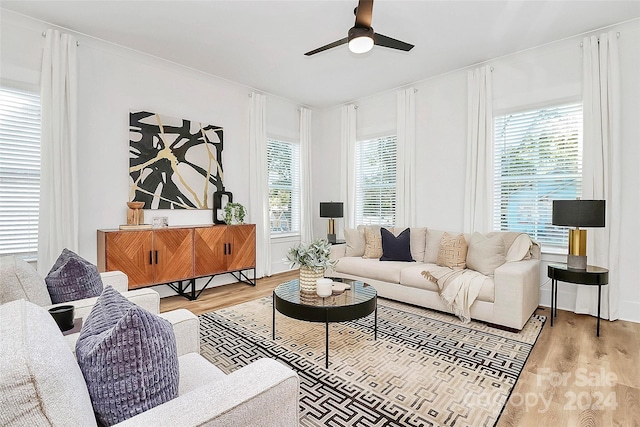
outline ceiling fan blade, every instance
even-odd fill
[[[355,24],[356,26],[368,28],[371,27],[372,16],[373,0],[360,0],[356,9],[356,19]]]
[[[306,56],[310,56],[321,52],[341,45],[344,44],[348,43],[348,37],[347,39],[346,37],[342,39],[332,43],[326,45],[311,51],[305,53]]]
[[[374,40],[376,45],[395,49],[405,51],[410,51],[414,46],[414,45],[404,42],[375,32]]]

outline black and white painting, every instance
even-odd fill
[[[223,148],[223,127],[182,119],[177,119],[146,111],[130,111],[129,148],[130,200],[144,202],[144,209],[211,209],[213,204],[213,192],[223,190],[222,152]]]

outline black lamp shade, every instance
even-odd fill
[[[343,202],[320,202],[320,217],[325,218],[343,218]]]
[[[552,211],[552,224],[560,226],[585,227],[605,227],[605,200],[554,200]]]

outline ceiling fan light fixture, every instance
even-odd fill
[[[372,28],[353,27],[349,31],[348,38],[348,42],[349,50],[354,53],[358,54],[365,53],[369,51],[373,48],[374,44],[374,33]]]

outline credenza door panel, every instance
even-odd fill
[[[153,231],[154,282],[159,283],[165,283],[193,277],[193,252],[192,229],[184,228],[178,228],[174,229],[159,229]]]
[[[125,272],[128,277],[129,289],[145,286],[154,283],[153,268],[153,260],[151,256],[152,248],[153,235],[151,231],[128,231],[125,233],[106,233],[105,264],[105,271],[119,270]]]
[[[227,226],[223,225],[201,228],[196,228],[194,234],[195,270],[195,276],[198,277],[215,274],[226,271],[226,250],[225,246],[227,242],[226,238],[227,234]]]
[[[228,226],[228,240],[231,246],[229,251],[228,258],[227,270],[232,271],[250,268],[254,268],[256,264],[256,229],[254,224],[248,224],[244,225],[236,225]]]

